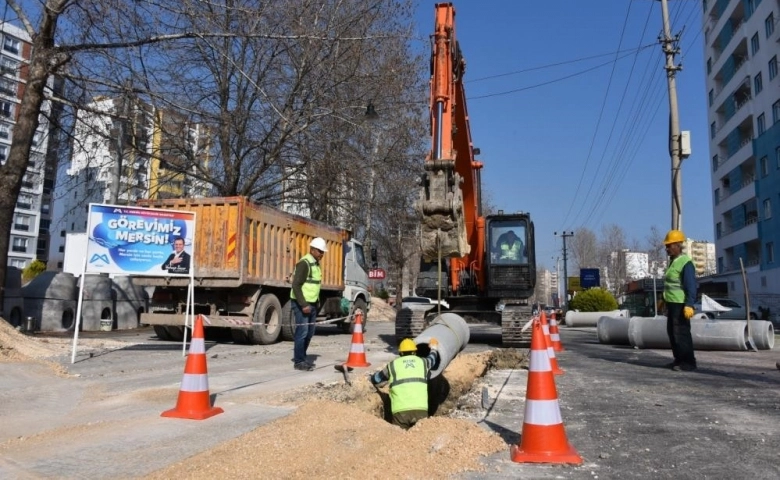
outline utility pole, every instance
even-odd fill
[[[567,255],[566,238],[574,236],[574,231],[563,231],[560,235],[563,239],[563,258],[564,270],[563,274],[564,278],[564,291],[563,302],[564,310],[568,310],[568,283],[567,260]],[[559,234],[554,231],[554,235],[558,236]]]
[[[669,147],[671,159],[671,229],[678,230],[682,229],[682,218],[681,155],[681,134],[679,124],[678,108],[675,75],[677,71],[682,69],[682,65],[675,65],[675,55],[680,52],[677,46],[679,39],[679,34],[672,38],[670,31],[667,0],[660,0],[662,5],[663,27],[663,38],[658,37],[667,60],[664,68],[666,72],[670,108],[669,127]]]

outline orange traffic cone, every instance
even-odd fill
[[[358,311],[355,315],[356,315],[353,331],[352,341],[347,361],[342,365],[349,367],[367,367],[371,365],[367,361],[365,353],[364,344],[362,324],[362,312]]]
[[[160,414],[164,417],[180,418],[202,420],[224,412],[223,408],[211,406],[209,390],[204,338],[203,322],[201,315],[197,315],[195,322],[192,336],[176,407]]]
[[[548,354],[550,359],[551,367],[553,374],[558,375],[565,373],[559,366],[555,353],[552,342],[550,334],[549,327],[544,311],[542,311],[540,318],[541,327],[544,334],[544,338],[547,349]]]
[[[510,449],[511,461],[519,463],[555,463],[582,464],[582,459],[577,452],[568,442],[562,421],[555,383],[540,322],[535,321],[533,325],[524,418],[520,445],[513,445]]]
[[[550,337],[554,352],[560,352],[565,350],[560,340],[560,335],[556,318],[556,314],[553,312],[551,315],[549,328],[550,332]]]

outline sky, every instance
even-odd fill
[[[630,246],[634,240],[645,248],[652,225],[664,233],[671,227],[671,162],[668,148],[669,100],[663,65],[665,61],[658,38],[662,31],[661,2],[653,0],[555,0],[535,1],[463,0],[454,2],[456,35],[466,61],[465,85],[473,144],[481,150],[483,189],[489,191],[495,205],[506,212],[529,211],[535,224],[537,264],[551,266],[562,251],[562,238],[553,233],[588,228],[600,237],[602,226],[616,224],[624,230]],[[708,143],[701,1],[697,0],[668,0],[671,34],[681,34],[676,62],[684,67],[675,74],[681,130],[691,131],[692,155],[682,162],[682,227],[687,237],[712,242],[714,237]],[[434,31],[434,2],[419,0],[415,15],[422,50],[429,52],[428,36]]]

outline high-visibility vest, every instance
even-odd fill
[[[392,414],[413,410],[428,410],[428,400],[427,385],[429,372],[425,360],[415,355],[405,355],[397,358],[388,365],[391,408]]]
[[[687,263],[692,261],[689,256],[682,254],[673,260],[668,266],[664,276],[664,287],[663,298],[668,303],[685,303],[685,293],[682,284],[682,272],[683,268]]]
[[[309,303],[314,303],[318,302],[321,285],[322,275],[321,269],[317,261],[311,254],[307,254],[300,260],[307,262],[309,269],[309,273],[307,278],[301,288],[304,300]],[[291,289],[291,299],[296,299],[295,294],[293,289]]]
[[[511,245],[503,242],[500,246],[501,250],[501,259],[520,260],[521,256],[521,252],[523,247],[522,243],[519,239],[515,239]]]

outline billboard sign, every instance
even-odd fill
[[[580,285],[582,289],[586,289],[596,287],[600,287],[600,272],[598,268],[581,268],[580,271]]]
[[[86,271],[92,273],[105,273],[129,275],[162,276],[192,276],[194,267],[192,255],[194,250],[195,212],[97,204],[89,204],[86,257]]]
[[[376,280],[381,280],[386,278],[386,271],[380,268],[374,268],[369,270],[368,275],[369,279]]]

